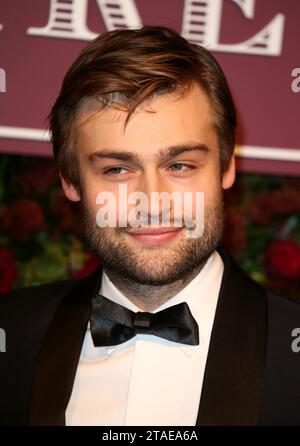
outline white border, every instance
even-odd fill
[[[239,157],[269,160],[282,161],[296,162],[300,162],[300,149],[280,148],[267,147],[257,146],[248,146],[236,146],[235,151],[235,155]]]
[[[250,158],[279,161],[300,162],[300,149],[278,148],[254,146],[237,146],[235,150],[236,156],[244,158]],[[45,130],[29,128],[25,128],[5,126],[0,126],[0,138],[19,139],[46,142],[50,141],[49,131]]]
[[[38,141],[46,142],[50,141],[50,138],[49,131],[45,130],[29,128],[14,127],[6,126],[0,126],[0,138],[19,139]]]

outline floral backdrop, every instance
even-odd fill
[[[72,203],[65,199],[58,182],[53,160],[46,158],[35,158],[12,155],[0,155],[0,294],[17,288],[44,283],[67,278],[81,278],[93,271],[99,263],[93,254],[89,251],[86,243],[81,219],[80,204]],[[300,302],[300,179],[293,177],[278,177],[255,174],[238,174],[235,186],[225,195],[226,207],[226,228],[223,243],[245,271],[258,282],[275,292]]]

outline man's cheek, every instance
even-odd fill
[[[197,191],[190,196],[190,200],[184,200],[184,225],[186,228],[184,234],[186,238],[198,238],[202,236],[204,231],[205,204],[205,196],[204,192]]]

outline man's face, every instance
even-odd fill
[[[100,104],[92,99],[82,106],[77,116],[76,127],[76,150],[80,173],[81,195],[63,180],[63,185],[66,195],[72,200],[82,200],[85,219],[87,236],[92,247],[106,269],[139,283],[157,285],[164,285],[186,277],[206,261],[220,241],[223,227],[223,207],[222,188],[230,187],[234,180],[234,165],[233,161],[221,180],[219,154],[216,134],[213,124],[213,112],[208,98],[199,87],[194,86],[190,93],[182,97],[175,93],[156,96],[139,107],[131,117],[124,129],[127,112],[113,107],[108,107],[95,113]],[[143,227],[137,228],[130,225],[102,228],[97,225],[96,216],[99,209],[96,199],[99,193],[104,191],[111,192],[119,205],[119,188],[121,184],[127,186],[127,194],[134,192],[143,192],[148,199],[150,218],[151,208],[152,192],[182,193],[188,192],[192,193],[192,211],[194,216],[196,208],[195,198],[197,192],[204,192],[204,232],[199,238],[190,238],[185,236],[184,220],[181,227],[174,227],[174,206],[170,206],[170,231],[163,234],[154,234],[153,226],[148,226],[148,234]],[[163,216],[164,210],[162,204],[156,217]],[[116,207],[116,223],[121,218]],[[136,205],[128,204],[128,212]],[[155,228],[161,227],[160,219]]]

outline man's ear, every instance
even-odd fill
[[[66,180],[60,175],[61,182],[63,190],[67,198],[71,201],[76,201],[76,202],[81,200],[81,197],[79,193],[75,187],[69,182]]]
[[[227,189],[231,187],[233,184],[235,180],[236,167],[235,164],[235,158],[233,154],[228,164],[228,166],[226,170],[223,175],[222,180],[222,187],[223,189]]]

